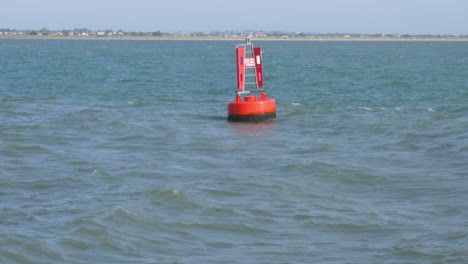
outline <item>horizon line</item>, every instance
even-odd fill
[[[378,35],[385,36],[383,35],[404,36],[460,36],[458,37],[468,36],[468,33],[462,34],[438,33],[440,34],[432,33],[400,33],[396,32],[390,33],[374,33],[352,32],[329,32],[325,33],[287,30],[269,30],[255,29],[233,30],[234,29],[226,30],[218,30],[196,31],[185,31],[181,30],[173,31],[153,30],[149,31],[139,30],[127,30],[121,29],[115,30],[111,28],[101,29],[96,29],[83,27],[79,27],[66,29],[48,29],[46,26],[39,29],[26,29],[8,28],[4,28],[0,28],[0,32],[35,32],[46,31],[53,32],[74,31],[107,32],[112,31],[110,32],[153,33],[158,32],[162,34],[201,34],[228,33],[253,34],[257,33],[272,34],[302,34],[311,36],[326,35],[365,35],[374,36]]]

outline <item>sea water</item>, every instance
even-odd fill
[[[468,263],[468,42],[334,42],[252,41],[263,49],[264,78],[267,95],[277,100],[277,120],[264,123],[227,123],[227,104],[234,99],[236,84],[234,41],[146,41],[0,40],[0,263]]]

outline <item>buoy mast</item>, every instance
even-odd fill
[[[276,103],[274,99],[267,99],[263,84],[262,55],[260,47],[254,47],[249,38],[247,38],[245,44],[240,44],[236,45],[237,79],[237,89],[235,93],[235,101],[228,103],[228,120],[235,122],[258,122],[270,120],[276,118]]]

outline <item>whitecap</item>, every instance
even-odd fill
[[[369,107],[364,107],[360,106],[359,108],[358,106],[358,109],[362,109],[367,111],[371,111],[373,109]]]

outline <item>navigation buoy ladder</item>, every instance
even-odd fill
[[[263,86],[262,55],[260,47],[254,47],[248,37],[245,44],[236,45],[237,73],[237,89],[235,93],[235,100],[228,104],[228,120],[234,122],[258,122],[267,121],[276,118],[276,101],[267,97]]]

